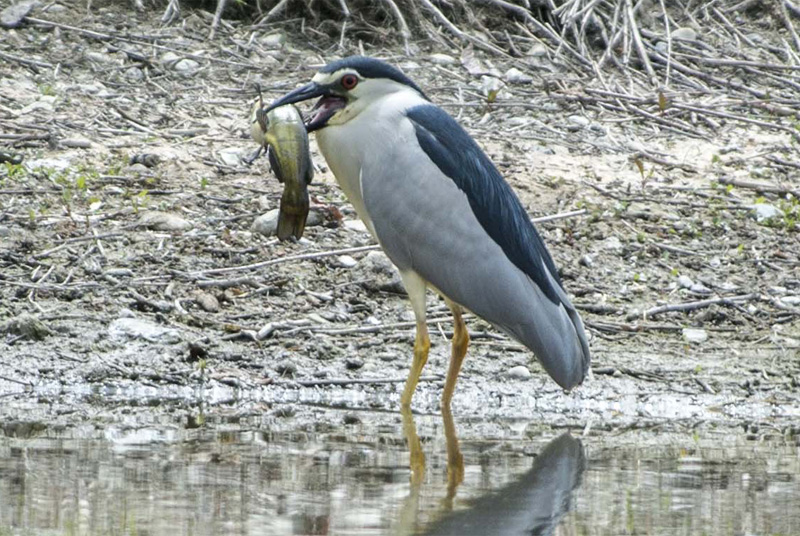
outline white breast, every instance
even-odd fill
[[[375,236],[374,227],[366,209],[363,198],[362,180],[369,180],[369,177],[362,177],[362,166],[366,156],[380,154],[393,144],[404,143],[403,137],[408,135],[409,129],[402,123],[408,121],[404,114],[405,109],[427,102],[412,88],[380,97],[373,102],[354,118],[344,124],[327,126],[317,132],[317,141],[320,149],[343,191],[371,233]]]

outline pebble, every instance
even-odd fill
[[[512,67],[505,73],[504,77],[508,83],[522,84],[528,84],[533,82],[533,77],[523,72],[518,69]]]
[[[755,217],[758,222],[762,222],[774,218],[782,218],[784,214],[781,210],[771,204],[761,203],[756,203],[750,207],[755,211]]]
[[[232,167],[236,167],[241,165],[243,156],[242,149],[229,147],[219,151],[218,156],[221,162],[226,165]]]
[[[672,39],[694,41],[697,39],[697,32],[693,28],[689,27],[681,27],[672,31],[671,34]]]
[[[445,54],[436,53],[429,56],[429,60],[433,63],[439,65],[452,65],[457,63],[457,59],[452,56]]]
[[[364,361],[359,358],[348,358],[345,362],[345,367],[349,370],[358,370],[364,366]]]
[[[192,223],[174,214],[155,211],[149,211],[142,214],[139,219],[138,225],[154,230],[167,231],[184,231],[192,228]]]
[[[267,35],[260,39],[261,44],[265,47],[269,49],[278,49],[283,48],[286,42],[286,35],[282,33],[273,33],[268,35]]]
[[[220,308],[220,304],[216,297],[208,293],[204,292],[199,292],[195,299],[202,309],[208,312],[218,312]]]
[[[118,339],[142,339],[150,342],[164,344],[175,344],[181,342],[180,334],[176,330],[159,325],[144,319],[126,317],[122,317],[115,320],[109,324],[108,331],[110,337]]]
[[[601,246],[605,251],[620,252],[623,250],[623,245],[618,237],[614,236],[610,236],[601,242]]]
[[[276,235],[280,209],[272,209],[255,219],[251,227],[252,231],[269,237]],[[310,210],[306,222],[306,227],[320,226],[324,220],[322,213],[317,210]],[[301,244],[304,238],[300,240]]]
[[[350,425],[361,424],[361,419],[355,414],[349,413],[344,415],[343,419],[343,423],[346,425]]]
[[[684,328],[682,331],[683,336],[686,341],[690,343],[696,343],[698,344],[704,342],[708,339],[708,335],[706,330],[697,328]]]
[[[542,57],[547,55],[547,47],[540,43],[536,43],[530,47],[527,53],[528,56],[537,57]]]
[[[136,67],[129,67],[125,72],[125,76],[128,80],[135,81],[139,81],[144,79],[144,74],[140,68]]]
[[[32,340],[41,340],[53,333],[44,323],[34,316],[26,313],[23,313],[0,326],[0,331],[11,333]]]
[[[592,267],[594,263],[592,256],[588,255],[583,255],[579,260],[579,264],[586,267]]]
[[[685,275],[680,275],[677,279],[678,284],[681,288],[690,289],[694,284],[694,283],[691,278]]]
[[[590,125],[590,120],[584,116],[576,115],[572,115],[567,118],[571,124],[567,126],[567,129],[571,131],[576,131],[585,128]]]
[[[169,51],[161,56],[161,60],[164,65],[170,66],[180,60],[182,58],[177,54],[173,52]]]
[[[359,262],[351,256],[347,255],[342,255],[337,257],[337,262],[338,260],[339,265],[345,268],[351,268],[355,267]]]
[[[3,9],[0,13],[0,25],[6,28],[13,28],[18,26],[31,11],[35,7],[40,3],[36,0],[26,0],[28,1],[19,2]]]
[[[358,219],[352,220],[345,220],[343,223],[344,228],[354,231],[359,232],[367,233],[368,229],[362,220]]]
[[[526,381],[530,379],[532,375],[529,369],[526,366],[520,365],[512,368],[508,370],[507,374],[509,378],[522,381]]]
[[[280,362],[275,365],[275,370],[279,375],[284,376],[288,376],[290,377],[295,375],[297,371],[297,366],[293,362],[286,360]]]
[[[175,64],[173,68],[178,72],[185,74],[191,74],[198,69],[199,69],[200,65],[197,61],[187,58],[185,58],[180,60]]]

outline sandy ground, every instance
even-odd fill
[[[191,13],[181,27],[161,27],[153,11],[119,20],[117,8],[75,9],[58,6],[39,18],[124,38],[102,39],[67,27],[29,26],[4,32],[2,51],[30,62],[0,61],[0,123],[7,151],[24,156],[23,164],[0,167],[0,421],[72,426],[78,423],[145,422],[219,415],[259,415],[274,429],[293,429],[313,423],[398,422],[399,395],[411,356],[414,319],[394,272],[378,252],[314,146],[313,224],[299,243],[281,243],[253,227],[255,219],[277,207],[281,188],[263,157],[250,167],[241,160],[256,148],[246,133],[254,82],[259,81],[271,99],[311,77],[315,68],[339,54],[272,27],[254,34],[239,25],[210,42],[205,39],[208,19]],[[474,317],[468,321],[473,340],[452,408],[467,437],[488,437],[519,419],[539,421],[542,428],[572,428],[586,432],[635,429],[707,434],[736,431],[755,439],[770,434],[795,435],[800,417],[800,270],[796,198],[721,184],[726,179],[752,180],[775,186],[797,183],[796,145],[789,134],[724,123],[713,137],[699,140],[587,108],[565,97],[589,84],[548,63],[530,82],[507,84],[491,106],[481,94],[486,82],[463,68],[456,50],[449,58],[423,52],[406,59],[396,51],[366,47],[366,52],[396,62],[473,134],[512,184],[533,217],[584,209],[583,215],[538,225],[592,336],[593,374],[582,386],[567,395],[550,380],[528,352]],[[428,299],[434,348],[413,405],[422,414],[437,414],[452,327],[445,304],[432,294]],[[561,78],[564,89],[552,95],[541,91],[542,80]],[[657,307],[692,303],[683,310],[653,311]],[[509,67],[495,58],[491,64],[502,74]],[[633,158],[640,150],[660,160]],[[763,159],[775,155],[790,165]]]

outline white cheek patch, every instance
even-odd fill
[[[322,85],[326,85],[336,83],[340,80],[343,75],[348,74],[353,74],[358,76],[357,70],[349,69],[341,69],[332,73],[317,72],[312,79],[312,82]]]

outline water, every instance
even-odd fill
[[[538,435],[536,423],[512,422],[492,429],[496,438],[488,441],[482,423],[451,423],[439,416],[377,415],[378,425],[368,412],[343,425],[340,420],[297,423],[292,417],[268,428],[261,419],[157,419],[150,423],[91,425],[57,429],[40,426],[5,424],[0,427],[0,535],[20,534],[75,535],[333,534],[350,535],[416,534],[523,534],[800,535],[800,454],[794,440],[751,441],[736,435],[705,438],[638,433],[634,436],[600,433],[579,439],[549,431]]]

